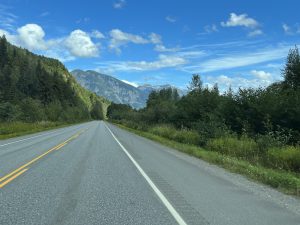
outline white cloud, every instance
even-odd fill
[[[9,42],[10,42],[15,45],[20,46],[21,46],[30,50],[45,50],[49,47],[48,46],[49,43],[44,40],[45,34],[44,30],[39,25],[35,24],[27,24],[17,29],[17,33],[16,34],[12,34],[12,33],[6,30],[0,30],[0,35],[5,35]]]
[[[154,44],[155,44],[155,46],[154,50],[160,52],[175,52],[179,50],[179,48],[178,47],[174,48],[169,48],[165,47],[165,46],[162,41],[162,37],[159,35],[155,33],[151,33],[149,36],[149,41]]]
[[[121,52],[121,51],[120,47],[129,43],[141,44],[145,44],[150,42],[149,41],[141,36],[128,33],[126,33],[118,29],[114,29],[110,31],[111,40],[110,41],[109,48],[116,51],[119,55]]]
[[[120,0],[118,1],[113,4],[113,8],[117,9],[121,9],[125,7],[126,3],[126,1],[124,0]]]
[[[249,37],[253,37],[258,36],[263,34],[263,31],[259,29],[252,31],[248,33],[248,35]]]
[[[204,32],[200,33],[201,34],[209,34],[214,33],[219,31],[217,25],[213,24],[211,25],[206,25],[204,28]]]
[[[242,14],[238,15],[234,13],[230,13],[230,18],[225,22],[221,22],[221,25],[224,27],[230,27],[243,26],[249,28],[255,28],[259,26],[259,23],[254,19],[247,16],[249,15],[245,14]]]
[[[126,80],[120,80],[123,81],[125,83],[130,85],[134,87],[138,87],[139,85],[137,83],[128,81]]]
[[[210,86],[208,87],[212,87],[215,83],[217,83],[221,92],[223,92],[227,91],[230,87],[235,91],[236,91],[240,88],[252,88],[265,87],[271,84],[276,81],[271,75],[267,77],[266,76],[262,76],[262,77],[258,76],[254,78],[247,78],[240,76],[236,76],[230,77],[226,75],[221,75],[219,76],[211,76],[205,77],[205,81],[204,84]],[[261,71],[256,71],[255,73],[259,72],[263,72]],[[267,74],[269,73],[264,72]],[[253,72],[252,70],[251,73]]]
[[[178,20],[174,17],[169,15],[168,17],[167,15],[165,19],[169,22],[172,23],[174,23]]]
[[[159,44],[155,46],[154,50],[160,52],[175,52],[179,50],[179,48],[168,48],[163,45],[163,44]]]
[[[105,38],[104,34],[97,30],[93,30],[91,34],[89,35],[94,38],[101,39]]]
[[[75,56],[80,57],[93,57],[98,56],[99,52],[97,45],[93,43],[90,37],[87,33],[83,31],[78,29],[71,32],[71,34],[67,37],[65,41],[65,45],[70,52]]]
[[[44,30],[39,25],[35,24],[25,24],[27,25],[21,27],[17,29],[18,35],[18,40],[21,45],[31,50],[46,50],[47,48],[47,44],[45,40],[44,41],[45,34]]]
[[[116,61],[102,62],[97,64],[99,65],[98,69],[107,73],[112,73],[118,71],[147,71],[156,70],[164,68],[170,68],[179,66],[183,65],[187,63],[187,60],[181,57],[173,55],[159,55],[158,60],[154,61]]]
[[[252,70],[251,73],[253,75],[257,78],[261,79],[262,80],[270,80],[272,78],[272,74],[268,72],[262,71]]]
[[[150,41],[154,44],[158,44],[162,43],[162,37],[159,35],[155,33],[151,33],[149,36]]]
[[[210,59],[191,66],[187,66],[183,68],[185,72],[186,71],[191,73],[200,72],[207,72],[216,71],[235,68],[252,65],[256,64],[285,58],[291,46],[281,46],[276,48],[268,49],[262,51],[243,53],[244,54],[226,55],[222,57]]]

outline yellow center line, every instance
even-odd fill
[[[48,154],[55,150],[57,150],[61,148],[67,144],[72,140],[76,138],[88,129],[84,129],[86,130],[80,131],[65,141],[55,146],[44,153],[40,155],[23,165],[16,169],[10,173],[1,178],[0,178],[0,188],[1,188],[8,183],[20,175],[28,170],[28,168],[24,169],[26,167],[27,167]],[[3,181],[5,182],[1,183]],[[5,181],[3,180],[7,180]]]
[[[67,144],[68,143],[64,143],[62,144],[55,149],[58,150]]]
[[[24,169],[18,173],[8,179],[4,182],[0,184],[0,188],[4,187],[4,186],[19,176],[28,170],[27,168],[25,169]]]

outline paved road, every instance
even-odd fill
[[[280,193],[267,187],[251,182],[240,176],[226,172],[222,169],[135,135],[104,122],[91,122],[87,123],[7,140],[0,142],[0,224],[7,225],[73,224],[77,225],[110,224],[133,224],[150,225],[159,224],[165,225],[172,224],[204,225],[209,224],[247,225],[262,224],[279,225],[300,224],[300,200]]]

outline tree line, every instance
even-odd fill
[[[298,48],[294,47],[288,54],[285,66],[282,71],[283,81],[274,83],[267,87],[253,88],[240,88],[237,92],[233,92],[230,87],[225,93],[220,93],[217,83],[213,88],[203,87],[200,75],[193,75],[188,94],[180,98],[176,90],[171,88],[152,92],[149,96],[146,107],[140,110],[136,110],[127,105],[117,104],[112,103],[109,107],[107,113],[108,117],[112,120],[122,121],[136,128],[142,129],[159,124],[167,124],[180,130],[191,130],[196,131],[199,135],[199,145],[205,146],[209,140],[221,137],[225,134],[233,134],[240,137],[245,135],[259,141],[260,138],[264,138],[264,142],[268,143],[273,142],[277,142],[294,145],[299,144],[300,138],[300,58]]]

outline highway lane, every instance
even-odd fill
[[[222,169],[135,135],[104,122],[90,122],[84,124],[0,142],[0,184],[7,182],[0,190],[0,224],[16,225],[21,224],[170,224],[289,224],[300,224],[300,200],[280,193],[267,187],[249,181],[240,176],[226,172]],[[1,181],[1,178],[17,170],[18,171]],[[34,160],[31,164],[25,165]]]

